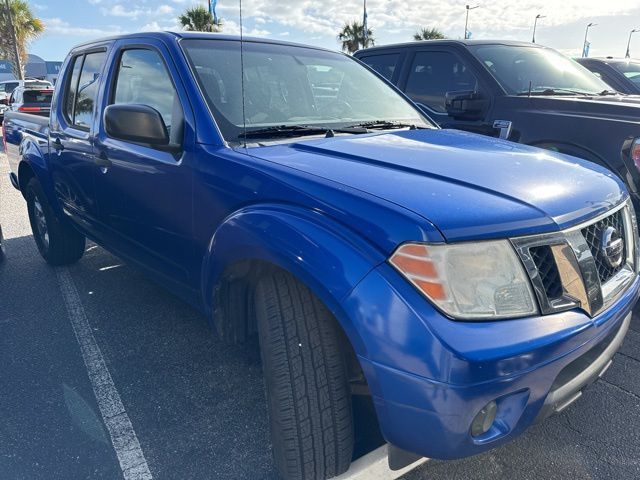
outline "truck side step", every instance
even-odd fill
[[[396,468],[400,459],[397,448],[386,444],[353,461],[349,469],[344,473],[331,480],[394,480],[413,470],[429,460],[426,458],[422,457],[399,469],[390,469],[390,463]],[[410,454],[406,453],[406,457],[403,453],[402,457],[408,459]],[[392,457],[390,460],[390,452]]]

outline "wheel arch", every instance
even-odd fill
[[[242,317],[233,308],[247,308],[247,303],[228,307],[223,304],[229,299],[235,302],[235,296],[251,295],[251,289],[260,276],[271,269],[281,269],[290,273],[313,292],[332,313],[357,354],[366,356],[366,348],[363,340],[342,305],[342,301],[368,272],[385,260],[384,255],[349,229],[327,218],[323,214],[285,205],[261,205],[243,209],[228,217],[216,231],[210,240],[202,270],[203,300],[208,317],[217,331],[232,341],[242,340],[243,332],[250,332],[250,327],[230,324],[234,318]],[[244,314],[250,315],[251,311],[245,310]]]
[[[612,168],[604,158],[595,152],[585,147],[567,142],[557,141],[537,141],[528,144],[531,146],[553,151],[560,153],[577,157],[602,165],[610,169]]]

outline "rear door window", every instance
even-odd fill
[[[106,52],[102,51],[87,54],[84,59],[75,96],[73,124],[82,129],[89,129],[91,125],[96,97],[98,92],[99,78],[106,56]]]
[[[464,63],[453,52],[439,51],[423,51],[415,53],[405,90],[406,94],[414,101],[424,105],[439,113],[445,113],[445,97],[447,92],[460,91],[468,91],[477,89],[477,80]]]
[[[10,82],[5,84],[6,93],[12,93],[15,88],[19,85],[18,82]]]
[[[396,53],[392,54],[387,54],[367,56],[360,59],[365,63],[387,79],[392,80],[395,71],[400,57],[400,53]]]
[[[64,114],[67,120],[74,126],[84,130],[89,130],[91,124],[99,79],[100,74],[106,57],[106,52],[102,51],[77,56],[72,60],[73,64],[70,79],[65,93],[64,106]]]

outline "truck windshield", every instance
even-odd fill
[[[608,85],[576,62],[551,49],[531,46],[497,45],[478,45],[469,47],[471,51],[490,72],[509,95],[525,95],[530,93],[534,95],[597,95],[611,89]]]
[[[618,62],[611,63],[612,66],[626,77],[637,86],[640,87],[640,62],[626,61]]]
[[[323,129],[346,133],[366,133],[367,128],[409,126],[434,127],[419,111],[376,75],[352,59],[341,54],[311,48],[246,41],[242,53],[244,72],[241,72],[240,42],[231,40],[184,39],[181,43],[202,91],[225,139],[233,143],[241,142],[243,138],[294,136],[323,133]]]

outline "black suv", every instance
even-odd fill
[[[356,52],[355,56],[397,86],[442,127],[459,129],[507,139],[584,158],[608,167],[625,181],[633,197],[636,211],[640,211],[640,99],[621,95],[585,68],[554,50],[535,44],[507,41],[433,40],[369,48]]]

